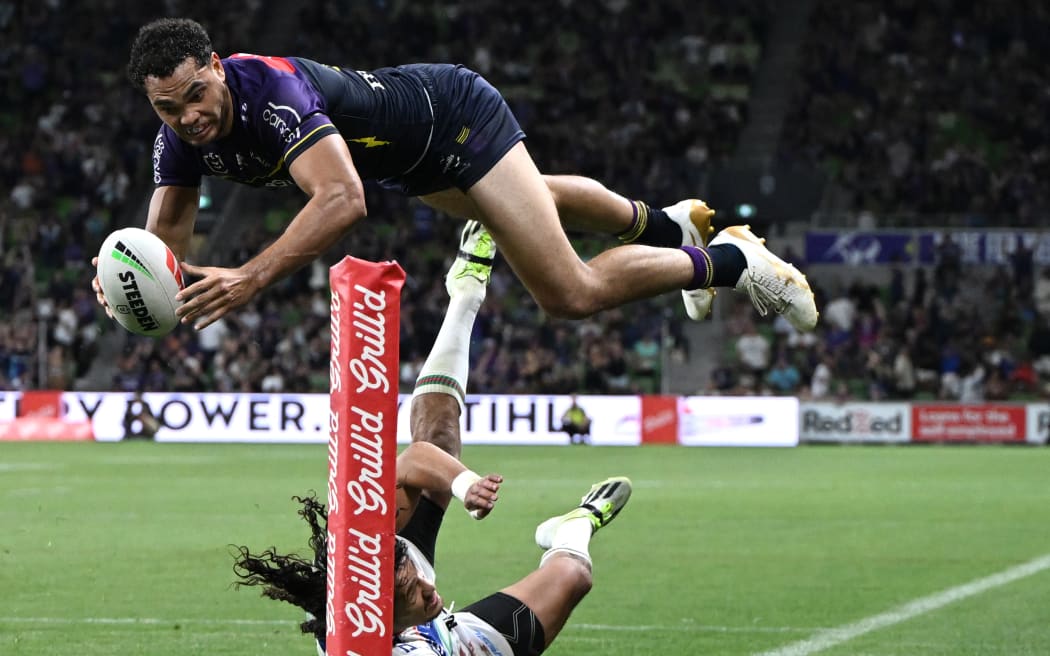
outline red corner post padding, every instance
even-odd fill
[[[330,656],[370,655],[388,653],[392,637],[396,443],[399,366],[399,300],[406,274],[396,262],[374,263],[347,257],[330,269],[331,299],[331,329],[328,508],[328,580],[326,610],[327,633],[326,648]]]

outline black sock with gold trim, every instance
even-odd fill
[[[682,243],[682,230],[662,209],[653,209],[642,201],[631,201],[634,211],[634,216],[631,226],[626,230],[616,235],[617,239],[624,244],[638,244],[662,247],[679,247]]]

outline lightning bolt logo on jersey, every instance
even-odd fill
[[[347,141],[364,144],[366,148],[388,145],[393,142],[387,141],[379,140],[372,136],[367,137],[351,139]]]

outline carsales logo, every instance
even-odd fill
[[[268,103],[268,107],[263,111],[262,116],[263,122],[277,131],[281,139],[286,143],[290,143],[299,138],[299,131],[298,127],[301,122],[301,117],[292,107],[284,105],[276,105],[272,103]],[[289,124],[289,120],[294,117],[294,128]],[[284,115],[290,115],[287,119]]]
[[[163,138],[163,134],[159,133],[158,134],[155,140],[152,158],[154,183],[158,185],[161,181],[160,170],[160,164],[165,147],[165,143]]]

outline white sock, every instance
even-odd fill
[[[485,295],[457,295],[452,297],[447,311],[434,344],[419,373],[413,393],[413,397],[421,394],[437,392],[452,395],[458,400],[462,411],[464,404],[464,397],[469,371],[469,354],[470,338],[474,322],[484,296]]]
[[[570,553],[584,560],[588,563],[592,562],[589,553],[589,544],[593,531],[593,525],[588,517],[574,517],[561,522],[555,530],[551,542],[551,546],[542,556],[540,561],[541,567],[548,558],[558,552],[565,552]]]

